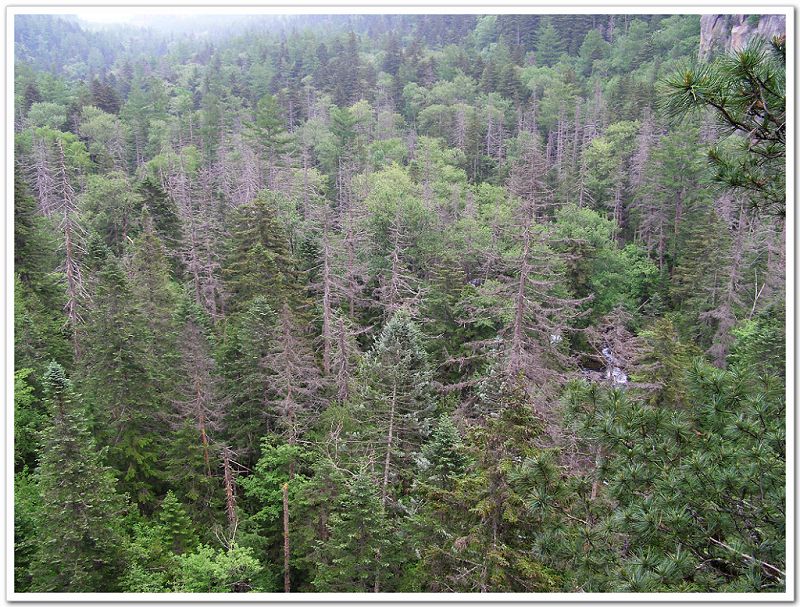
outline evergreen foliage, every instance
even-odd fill
[[[110,572],[120,573],[124,566],[122,516],[126,500],[116,492],[116,482],[110,468],[104,465],[91,434],[85,411],[62,367],[52,362],[43,379],[51,420],[49,427],[43,432],[41,456],[36,476],[40,500],[35,522],[36,536],[36,554],[31,565],[32,577],[30,590],[44,592],[114,592],[116,576],[109,576]]]
[[[685,69],[665,81],[664,107],[668,115],[681,116],[689,111],[701,108],[711,110],[727,134],[737,135],[711,148],[709,158],[715,169],[714,178],[726,187],[742,191],[749,196],[754,207],[768,213],[785,215],[785,178],[781,168],[785,158],[785,113],[786,109],[785,72],[786,35],[768,41],[757,39],[745,48],[728,56],[719,57],[713,63]]]
[[[699,64],[700,15],[217,15],[90,29],[77,16],[17,15],[14,24],[14,584],[16,592],[573,592],[783,592],[787,585],[786,450],[786,226],[785,39],[747,40],[741,50]]]

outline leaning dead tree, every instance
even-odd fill
[[[317,267],[319,278],[310,285],[312,291],[317,293],[321,304],[322,326],[323,373],[327,378],[333,374],[334,360],[334,352],[337,347],[338,337],[337,318],[343,309],[350,310],[350,318],[354,317],[356,308],[367,304],[368,300],[362,293],[366,278],[366,270],[358,254],[357,245],[359,241],[357,226],[348,224],[349,234],[343,235],[337,232],[335,214],[327,202],[316,207],[311,216],[321,224],[320,247],[321,259]],[[348,329],[353,325],[351,320],[347,325]],[[356,333],[361,332],[353,328]]]
[[[210,454],[211,444],[210,433],[218,428],[221,409],[216,392],[215,365],[205,331],[195,314],[189,314],[184,326],[181,338],[182,359],[181,363],[184,380],[179,397],[175,402],[175,411],[174,426],[178,428],[190,424],[196,427],[199,445],[202,451],[206,475],[211,476]]]
[[[36,198],[39,211],[46,217],[52,216],[61,205],[56,194],[56,178],[52,147],[43,136],[34,135],[32,145],[32,152],[30,160],[26,164],[26,172]]]
[[[223,446],[221,450],[221,466],[223,469],[223,481],[226,497],[225,501],[226,507],[226,511],[230,528],[235,530],[238,525],[238,516],[236,510],[236,491],[235,472],[234,468],[235,464],[234,458],[236,454],[227,446]]]
[[[82,243],[84,234],[77,220],[77,205],[75,191],[71,184],[62,142],[59,138],[56,143],[57,155],[54,188],[54,197],[58,205],[57,212],[60,217],[59,227],[63,236],[61,244],[64,255],[64,261],[61,267],[66,278],[66,292],[67,298],[65,309],[73,347],[73,352],[76,359],[80,357],[80,347],[78,333],[81,321],[80,306],[82,301],[86,296],[79,260],[80,255],[85,252]]]
[[[179,253],[188,273],[191,278],[195,302],[206,310],[215,321],[223,315],[221,285],[218,276],[220,268],[217,241],[221,232],[220,219],[211,194],[211,190],[214,179],[210,169],[204,169],[194,176],[190,176],[182,156],[177,154],[165,169],[161,170],[159,175],[162,187],[176,204],[181,221],[182,235],[182,247]]]
[[[266,403],[277,421],[277,427],[281,429],[289,444],[295,444],[301,433],[301,428],[317,408],[323,383],[314,355],[307,343],[301,327],[286,302],[280,313],[274,337],[275,347],[262,359],[261,364],[271,375],[271,379]]]

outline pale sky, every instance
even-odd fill
[[[88,22],[101,24],[142,22],[143,18],[156,16],[161,17],[193,15],[212,13],[214,9],[200,12],[197,7],[176,7],[126,7],[119,9],[109,7],[87,8],[70,12],[79,18]]]
[[[92,11],[80,12],[74,13],[81,19],[89,22],[98,23],[123,23],[131,21],[137,16],[132,13],[102,11],[102,9]]]

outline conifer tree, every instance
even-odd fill
[[[342,496],[329,520],[330,532],[326,540],[318,544],[315,558],[319,564],[312,580],[313,588],[319,592],[376,592],[392,590],[392,555],[391,528],[376,487],[369,475],[362,472],[353,479],[346,494]]]
[[[57,247],[54,235],[48,227],[46,220],[37,213],[35,201],[28,191],[18,169],[15,169],[14,218],[15,324],[15,365],[16,369],[31,368],[42,374],[48,361],[54,359],[68,365],[72,357],[68,334],[64,330],[64,320],[62,312],[64,297],[57,278],[51,272],[57,264],[55,257]]]
[[[562,38],[553,25],[551,18],[543,18],[540,21],[536,36],[536,57],[538,65],[549,66],[554,64],[559,58],[562,52]]]
[[[524,393],[503,381],[499,375],[484,380],[486,395],[495,401],[489,405],[494,412],[470,430],[464,444],[471,463],[461,474],[454,474],[444,486],[427,488],[429,499],[418,523],[422,539],[422,576],[426,587],[438,592],[551,591],[558,587],[558,577],[531,554],[530,549],[536,531],[530,521],[531,513],[524,499],[524,487],[517,479],[517,470],[524,459],[538,455],[534,440],[543,425],[532,413]]]
[[[436,402],[431,391],[431,374],[427,354],[424,350],[420,331],[406,310],[400,310],[389,320],[369,353],[365,356],[359,378],[360,392],[357,398],[363,404],[364,412],[356,415],[365,417],[364,421],[372,426],[372,447],[375,451],[376,465],[380,471],[381,500],[385,505],[390,496],[390,481],[394,481],[397,473],[405,468],[403,460],[420,447],[424,436],[429,432],[429,422],[435,410]]]
[[[442,416],[431,434],[430,438],[422,448],[419,463],[422,479],[426,482],[442,488],[450,488],[456,479],[464,474],[468,461],[462,440],[456,427],[449,416]]]
[[[125,502],[116,492],[115,481],[110,469],[103,464],[92,437],[84,408],[60,365],[52,362],[44,378],[52,422],[44,434],[42,456],[37,475],[41,499],[41,509],[36,523],[38,551],[33,566],[32,591],[83,592],[114,591],[117,577],[112,572],[119,572],[122,565],[121,542],[122,538],[121,517]]]
[[[267,95],[258,102],[255,119],[248,134],[255,146],[261,153],[263,158],[266,162],[266,177],[264,181],[269,188],[273,188],[276,178],[275,173],[277,160],[287,151],[291,140],[289,135],[286,131],[286,123],[277,100],[273,95]]]
[[[87,177],[85,189],[81,197],[80,205],[86,225],[102,236],[105,242],[117,256],[122,256],[132,237],[138,232],[140,215],[143,201],[122,173],[112,172],[103,175],[91,175]]]
[[[22,15],[15,21],[14,381],[15,587],[18,591],[232,592],[281,591],[455,592],[780,591],[787,588],[785,437],[785,40],[747,41],[782,18],[750,15],[732,37],[746,46],[711,63],[695,62],[702,23],[698,15],[288,15],[268,27],[215,20],[212,35],[94,29],[58,16]],[[735,20],[713,21],[720,38]],[[53,359],[67,370],[45,377]],[[81,396],[72,393],[64,376],[73,377]]]
[[[172,387],[174,365],[177,355],[175,339],[176,329],[174,314],[178,299],[175,286],[171,279],[170,267],[165,248],[156,231],[153,220],[145,207],[141,217],[142,231],[130,245],[131,252],[126,264],[131,278],[131,287],[135,301],[141,302],[141,309],[152,338],[150,342],[153,357],[159,361],[158,375],[161,380],[161,391],[168,392]]]
[[[306,488],[309,482],[306,469],[312,454],[302,447],[266,437],[262,440],[261,456],[254,469],[253,474],[240,480],[246,495],[255,499],[260,508],[251,518],[262,526],[264,535],[272,539],[282,536],[282,550],[284,592],[291,592],[291,573],[296,559],[292,557],[293,533],[300,525],[298,515],[304,505]]]
[[[785,181],[782,168],[785,157],[785,120],[786,102],[785,81],[786,41],[785,35],[776,37],[768,43],[756,37],[747,47],[729,55],[717,58],[714,62],[679,72],[664,80],[662,84],[665,94],[662,105],[668,115],[679,117],[702,108],[711,110],[726,134],[734,136],[709,150],[709,159],[715,169],[715,180],[725,187],[750,194],[753,208],[779,216],[785,214]]]
[[[134,299],[130,282],[119,262],[103,244],[94,239],[90,249],[93,288],[91,309],[86,320],[86,352],[80,363],[80,383],[93,413],[98,435],[103,444],[109,446],[109,462],[119,471],[122,487],[138,502],[144,504],[153,500],[155,482],[161,477],[159,460],[164,434],[160,429],[158,413],[164,404],[163,396],[157,392],[157,366],[150,343],[152,338],[139,301]]]
[[[166,543],[175,555],[191,551],[195,546],[195,537],[192,522],[182,505],[171,489],[162,500],[157,516],[159,525]]]
[[[252,202],[237,208],[231,219],[231,230],[222,270],[222,274],[226,290],[229,295],[229,310],[233,312],[240,310],[257,295],[269,294],[268,303],[278,310],[286,299],[298,298],[297,271],[284,228],[278,218],[275,196],[264,192]]]
[[[722,371],[698,359],[690,364],[682,387],[693,407],[678,411],[662,404],[648,405],[633,394],[612,391],[590,400],[579,392],[576,401],[585,435],[599,441],[610,454],[601,472],[615,506],[600,525],[625,536],[625,549],[611,566],[609,587],[619,591],[643,592],[679,588],[686,591],[775,591],[785,586],[784,545],[781,537],[783,526],[783,462],[782,455],[784,397],[779,382],[773,377],[757,379],[745,369]]]
[[[15,592],[29,592],[33,579],[31,566],[37,555],[38,543],[36,528],[38,513],[41,503],[36,476],[25,469],[14,474],[14,531],[13,542],[14,573],[13,588]]]
[[[230,318],[226,327],[226,333],[219,350],[220,370],[223,380],[223,389],[229,400],[224,410],[222,419],[225,441],[238,453],[239,459],[244,465],[251,466],[258,460],[259,443],[262,437],[277,430],[274,417],[269,414],[272,408],[268,405],[271,383],[271,372],[262,362],[275,349],[274,338],[277,331],[278,316],[263,296],[256,296],[242,313]]]

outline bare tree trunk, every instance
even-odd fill
[[[54,198],[55,184],[55,180],[52,174],[51,165],[51,159],[48,152],[48,145],[44,138],[34,138],[33,147],[33,165],[31,171],[33,174],[32,180],[37,199],[39,211],[45,216],[50,217],[56,210]]]
[[[205,414],[201,411],[199,415],[198,423],[200,432],[205,466],[207,476],[211,476],[209,449],[209,443],[206,428]]]
[[[580,104],[576,104],[574,122],[573,141],[572,139],[570,167],[572,171],[575,171],[577,167],[577,155],[579,150],[581,129],[580,124]]]
[[[290,577],[290,568],[289,564],[290,560],[289,516],[288,495],[288,483],[284,483],[282,487],[283,505],[283,530],[284,540],[283,544],[284,560],[284,592],[287,593],[291,592]]]
[[[347,338],[345,330],[344,320],[340,316],[338,324],[338,334],[339,357],[339,368],[337,374],[337,386],[338,390],[337,395],[340,401],[343,402],[349,397],[349,381],[350,377],[348,365],[348,355]]]
[[[330,245],[328,237],[327,212],[326,213],[326,224],[324,228],[323,245],[323,325],[322,329],[323,347],[323,370],[326,377],[330,375],[331,371],[331,354],[332,334],[331,325],[332,317],[331,294],[332,279],[331,270],[331,254]]]
[[[145,163],[144,156],[142,140],[142,135],[140,129],[137,127],[135,131],[134,139],[136,160],[136,167],[138,172],[142,166],[143,167]]]
[[[555,161],[557,169],[557,174],[560,179],[563,175],[563,162],[566,143],[565,139],[566,125],[566,119],[564,106],[562,105],[560,109],[557,127],[557,132],[555,156]]]
[[[618,176],[614,194],[614,214],[613,236],[622,247],[622,239],[621,232],[625,222],[624,213],[624,209],[622,199],[622,177]]]
[[[392,253],[392,263],[390,289],[388,300],[388,310],[390,314],[398,307],[400,275],[400,257],[399,228],[394,233],[394,247]]]
[[[356,284],[355,280],[356,254],[354,245],[355,241],[354,226],[349,221],[347,239],[346,243],[347,255],[348,293],[348,304],[349,318],[354,321],[355,315],[355,292]]]
[[[79,246],[76,241],[78,226],[74,218],[74,213],[76,209],[75,198],[75,192],[69,180],[62,142],[59,138],[57,142],[58,154],[58,180],[56,184],[63,219],[60,226],[64,234],[65,272],[67,280],[67,301],[65,307],[73,345],[74,356],[76,360],[80,357],[80,346],[78,336],[78,327],[80,320],[79,307],[80,299],[84,292],[80,268],[76,254]]]
[[[310,205],[309,194],[309,157],[307,147],[304,145],[301,151],[301,155],[303,171],[303,212],[302,214],[304,219],[308,217]]]
[[[227,446],[222,449],[224,476],[224,481],[226,493],[226,509],[231,529],[235,529],[238,524],[238,518],[236,512],[235,489],[235,482],[233,476],[233,471],[231,465],[231,451]]]
[[[530,249],[530,232],[526,225],[524,236],[524,248],[522,256],[520,272],[517,291],[515,301],[515,316],[512,337],[511,351],[508,364],[508,374],[512,377],[518,373],[522,366],[522,354],[524,338],[523,332],[524,328],[526,309],[526,300],[525,293],[528,274],[528,257]]]
[[[396,408],[397,394],[397,386],[396,381],[393,384],[391,400],[388,432],[386,446],[386,453],[384,465],[382,490],[381,497],[382,504],[386,506],[389,475],[389,471],[391,458],[391,452],[393,440],[394,424]]]
[[[762,297],[767,298],[772,298],[776,296],[782,298],[785,292],[785,270],[786,266],[785,259],[786,250],[785,241],[785,234],[786,230],[785,221],[781,221],[781,225],[775,226],[776,233],[768,235],[767,246],[767,258],[766,275],[764,278],[764,284],[762,288]]]
[[[78,302],[81,291],[80,270],[74,255],[73,230],[73,223],[69,214],[65,212],[63,227],[65,244],[65,266],[67,281],[67,302],[65,306],[69,325],[74,356],[76,361],[80,358],[80,347],[77,328],[79,320]]]
[[[375,560],[376,564],[376,569],[373,590],[374,593],[380,593],[380,568],[379,570],[381,559],[381,551],[379,547],[376,551],[376,556]]]

